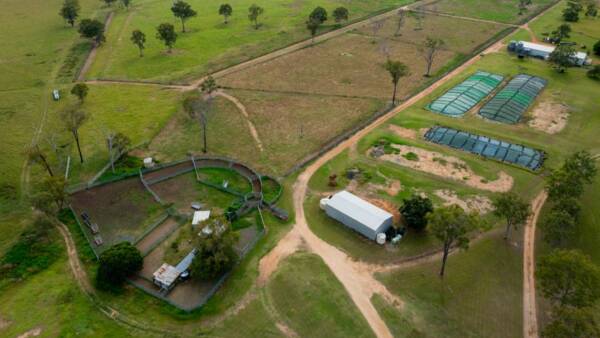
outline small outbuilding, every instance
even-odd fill
[[[346,191],[341,191],[326,199],[321,200],[321,208],[324,209],[327,215],[372,240],[376,241],[378,234],[384,234],[393,224],[393,215],[386,211],[364,200],[353,194]]]

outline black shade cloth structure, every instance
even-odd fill
[[[491,120],[509,124],[517,123],[547,84],[547,81],[541,78],[524,74],[520,74],[516,76],[479,110],[479,114],[483,117]]]
[[[428,105],[426,107],[428,110],[448,116],[455,117],[460,117],[476,105],[491,93],[503,80],[503,76],[483,71],[478,71],[472,75],[461,83],[453,87]]]
[[[431,142],[448,146],[496,160],[513,164],[532,170],[537,170],[542,166],[544,159],[544,152],[524,146],[503,141],[450,128],[440,126],[436,126],[429,129],[424,136],[427,140]]]

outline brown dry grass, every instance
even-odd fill
[[[287,94],[269,93],[241,90],[231,91],[232,95],[238,98],[247,108],[250,119],[255,126],[262,139],[265,151],[261,157],[256,157],[251,163],[264,172],[280,175],[307,156],[317,151],[329,141],[358,123],[367,118],[383,107],[383,103],[375,99],[347,98],[297,94]]]
[[[361,29],[255,66],[219,79],[219,83],[227,87],[273,91],[312,93],[324,95],[338,95],[389,99],[393,89],[388,72],[382,67],[387,58],[381,47],[387,45],[390,58],[406,63],[410,69],[410,75],[402,79],[399,88],[399,97],[408,95],[425,82],[425,63],[418,46],[428,36],[439,37],[447,42],[446,50],[440,51],[434,62],[432,73],[434,73],[459,53],[467,53],[499,30],[502,26],[443,17],[432,15],[424,19],[424,30],[414,31],[414,19],[408,18],[402,36],[393,37],[393,21],[388,20],[375,37],[369,25]]]

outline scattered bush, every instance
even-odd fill
[[[101,254],[99,258],[99,264],[96,278],[97,286],[103,289],[112,289],[120,287],[128,276],[142,269],[143,265],[143,257],[138,249],[128,242],[122,242],[112,246]]]
[[[412,152],[408,152],[408,153],[402,155],[404,158],[410,161],[418,161],[419,159],[418,155],[416,153]]]
[[[589,78],[596,80],[600,80],[600,65],[595,65],[589,70],[586,73]]]
[[[0,285],[7,280],[20,280],[34,274],[44,270],[59,258],[61,250],[61,246],[52,234],[53,226],[52,221],[48,218],[44,216],[39,216],[33,222],[19,237],[16,243],[11,246],[6,253],[0,260]]]
[[[403,200],[403,205],[399,210],[402,216],[405,223],[408,227],[413,229],[419,232],[424,230],[427,226],[427,222],[426,215],[431,212],[433,212],[433,205],[430,199],[419,195],[412,195],[411,198]]]

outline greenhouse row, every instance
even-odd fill
[[[516,76],[499,92],[478,111],[480,115],[488,119],[504,123],[513,124],[518,122],[526,111],[546,85],[547,81],[541,78],[523,74]]]
[[[449,146],[458,149],[500,161],[509,163],[524,167],[531,170],[536,170],[541,167],[544,159],[544,155],[541,151],[520,145],[515,144],[450,128],[436,126],[431,128],[426,132],[425,137],[429,141],[438,144]]]
[[[440,97],[427,106],[428,110],[453,117],[459,117],[463,115],[491,93],[503,80],[503,76],[481,71],[479,71],[474,74],[458,85],[452,88]]]

